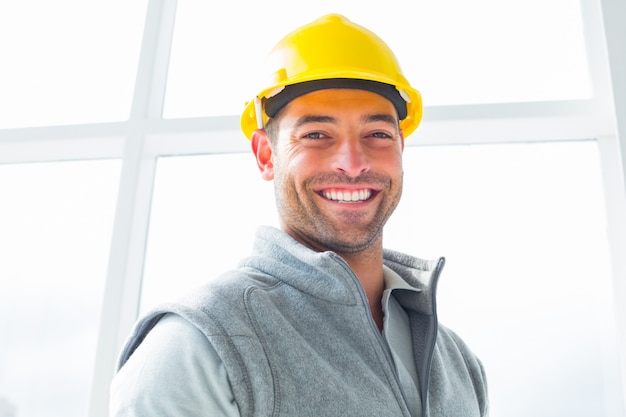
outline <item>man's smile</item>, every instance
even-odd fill
[[[319,195],[328,200],[337,201],[337,202],[354,203],[363,202],[368,200],[374,196],[378,192],[374,190],[369,188],[352,189],[332,188],[330,189],[325,189],[318,192]]]

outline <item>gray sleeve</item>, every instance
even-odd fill
[[[179,316],[169,314],[162,318],[112,380],[109,417],[169,416],[184,417],[198,416],[239,417],[239,413],[226,372],[221,360],[212,346],[203,334],[194,326]]]

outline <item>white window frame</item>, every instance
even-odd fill
[[[159,156],[250,151],[248,144],[240,132],[238,116],[166,120],[161,117],[164,101],[167,72],[177,4],[171,0],[149,0],[131,113],[125,122],[0,130],[0,163],[115,158],[122,158],[123,164],[102,312],[89,412],[90,417],[107,416],[109,382],[114,372],[117,355],[137,316],[156,161]],[[622,0],[581,0],[594,95],[592,100],[425,107],[423,124],[408,142],[407,146],[576,140],[596,140],[599,146],[604,179],[614,290],[615,314],[620,355],[622,380],[626,382],[626,255],[626,178],[626,69],[626,10]]]

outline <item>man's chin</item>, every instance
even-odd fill
[[[367,227],[362,226],[354,230],[348,230],[344,227],[338,229],[331,235],[327,235],[325,239],[322,239],[323,245],[334,252],[343,253],[356,253],[364,251],[375,245],[379,240],[381,234],[374,231],[368,231]]]

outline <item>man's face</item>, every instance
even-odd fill
[[[316,91],[294,99],[282,111],[278,120],[277,137],[271,147],[266,143],[265,152],[259,152],[255,141],[268,141],[263,133],[253,139],[253,146],[264,179],[274,179],[277,208],[283,229],[298,241],[315,250],[330,250],[340,253],[355,253],[382,243],[383,226],[399,202],[402,189],[402,155],[404,140],[398,126],[397,114],[391,102],[377,94],[361,90],[345,89],[333,89]]]

